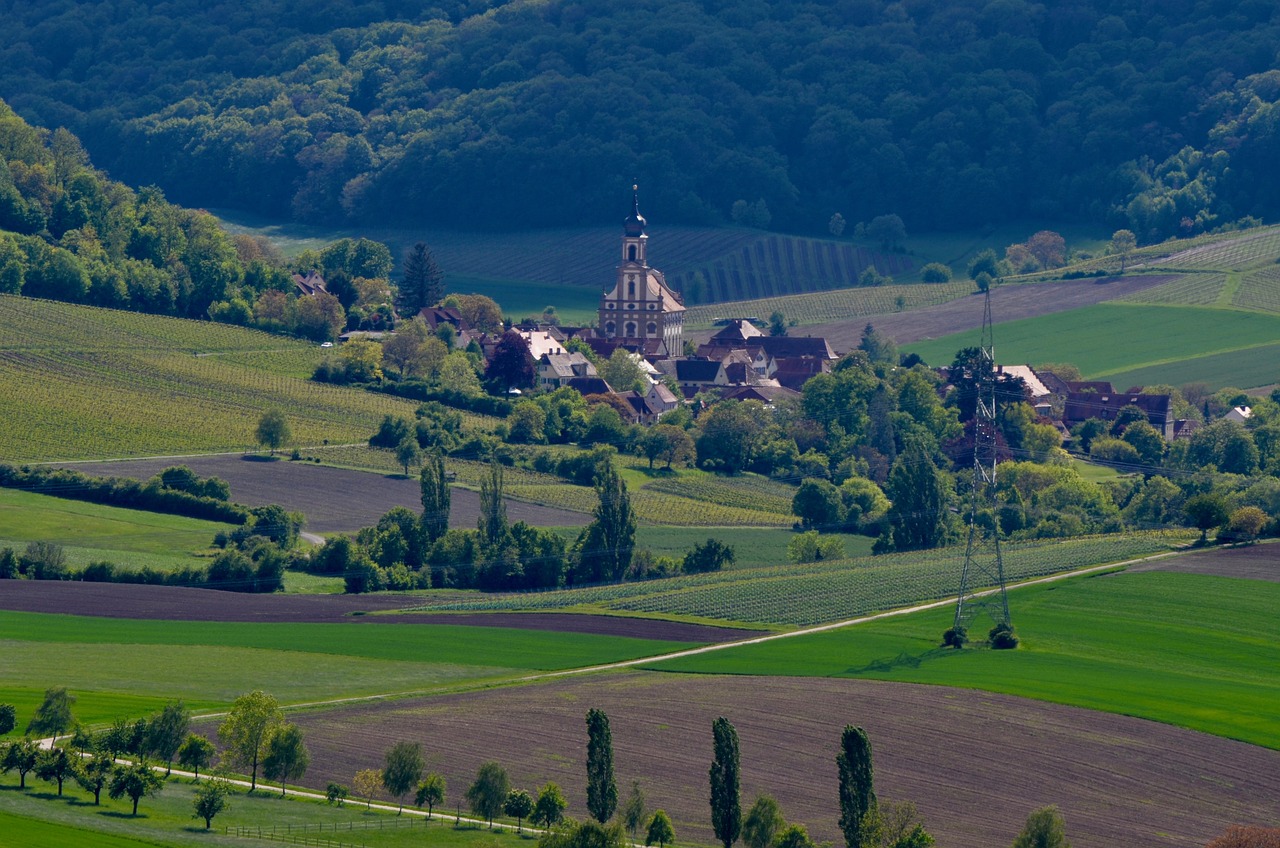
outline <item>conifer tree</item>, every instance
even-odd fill
[[[587,763],[587,807],[594,818],[602,824],[607,823],[617,807],[618,794],[614,775],[611,732],[607,714],[600,709],[592,708],[587,712],[586,721],[588,732]]]
[[[714,833],[726,848],[730,848],[740,835],[741,821],[739,774],[739,753],[738,738],[734,727],[725,717],[719,717],[713,723],[714,753],[710,774],[710,803]]]

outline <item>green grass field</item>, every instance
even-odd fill
[[[304,378],[323,354],[317,346],[259,332],[216,324],[5,296],[0,296],[0,398],[4,398],[0,426],[0,461],[27,461],[155,455],[241,449],[254,445],[254,430],[264,409],[281,407],[299,444],[364,442],[387,413],[411,417],[416,404],[354,389],[314,383]]]
[[[192,558],[192,554],[207,553],[217,532],[231,529],[233,525],[143,511],[106,506],[10,489],[0,489],[0,538],[4,544],[23,543],[41,540],[103,553],[96,559],[108,559],[121,565],[128,565],[127,556],[131,554],[150,554],[168,558]]]
[[[1280,584],[1187,574],[1151,572],[1097,576],[1016,590],[1010,594],[1011,614],[1023,643],[1017,651],[966,650],[959,652],[938,647],[942,633],[950,625],[954,610],[947,608],[817,634],[721,651],[653,665],[663,671],[801,676],[858,677],[974,688],[1153,719],[1273,748],[1280,748],[1280,642],[1275,641],[1275,610],[1280,608]]]
[[[474,826],[455,826],[454,819],[438,810],[433,820],[365,808],[365,804],[348,801],[342,808],[314,800],[282,797],[268,788],[250,795],[239,789],[229,799],[229,808],[214,819],[212,829],[206,831],[203,820],[192,818],[193,783],[182,779],[170,779],[158,795],[141,799],[137,818],[130,815],[131,804],[127,799],[111,800],[104,791],[101,806],[93,807],[92,796],[71,783],[64,787],[64,797],[58,798],[50,786],[28,775],[28,792],[18,792],[16,775],[8,775],[0,783],[0,844],[39,848],[136,848],[143,846],[189,846],[193,844],[227,846],[279,846],[288,836],[298,844],[309,838],[312,845],[363,845],[372,848],[399,848],[405,846],[491,848],[532,844],[532,836]],[[277,839],[227,835],[227,828],[275,829]],[[452,802],[463,790],[452,787],[447,799]]]
[[[1051,315],[997,324],[993,330],[998,360],[1018,363],[1069,362],[1078,366],[1086,379],[1111,379],[1125,383],[1125,376],[1141,369],[1158,369],[1165,382],[1184,383],[1193,378],[1188,370],[1207,360],[1211,363],[1197,378],[1221,385],[1245,385],[1237,381],[1244,366],[1273,374],[1279,371],[1276,340],[1280,335],[1280,316],[1227,309],[1108,303]],[[903,349],[920,354],[930,364],[949,365],[958,349],[979,344],[978,332],[972,331],[908,345]]]
[[[46,687],[63,684],[80,697],[76,715],[88,724],[151,711],[168,698],[181,697],[198,709],[224,704],[250,688],[262,688],[289,703],[456,686],[537,671],[586,666],[680,649],[685,643],[501,628],[359,622],[336,624],[285,624],[173,622],[7,612],[0,614],[0,649],[6,661],[0,668],[0,701],[17,704],[21,723],[26,721]]]
[[[736,570],[779,566],[788,562],[787,545],[796,536],[792,530],[779,528],[760,528],[678,527],[642,525],[637,528],[636,546],[650,549],[656,555],[681,558],[692,547],[713,538],[734,548],[736,560],[731,569]],[[850,557],[869,556],[875,540],[869,537],[852,534],[838,534],[844,543],[846,555]]]

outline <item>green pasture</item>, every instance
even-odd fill
[[[189,846],[193,844],[227,846],[279,846],[287,834],[300,845],[306,837],[314,844],[364,845],[373,848],[397,848],[407,846],[481,848],[525,844],[533,837],[474,825],[456,826],[452,817],[438,811],[433,820],[372,809],[350,799],[342,808],[311,799],[283,798],[268,785],[251,795],[239,788],[229,797],[229,808],[214,819],[212,829],[206,831],[203,820],[192,818],[194,782],[184,779],[170,778],[158,795],[141,799],[137,817],[131,816],[129,799],[110,800],[104,791],[101,806],[93,806],[92,796],[71,782],[64,787],[64,797],[57,797],[55,788],[28,775],[28,790],[20,793],[16,775],[0,776],[0,844],[39,848],[138,848],[142,846]],[[275,829],[278,839],[232,836],[225,833],[229,827]],[[451,787],[447,800],[452,804],[465,788]]]
[[[1280,342],[1222,353],[1203,355],[1110,374],[1106,377],[1117,387],[1160,384],[1179,385],[1195,382],[1205,383],[1215,390],[1226,387],[1250,389],[1274,385],[1280,381]]]
[[[138,701],[129,714],[148,712],[168,698],[182,697],[195,707],[223,705],[250,688],[262,688],[288,703],[449,687],[532,672],[594,665],[681,649],[688,643],[518,629],[427,624],[392,624],[358,621],[330,624],[190,622],[119,619],[11,612],[0,613],[0,701],[27,704],[18,714],[28,715],[47,686],[64,685],[80,698],[76,715],[84,722],[108,721]]]
[[[714,652],[652,665],[657,671],[869,678],[981,689],[1151,719],[1280,749],[1280,643],[1275,640],[1275,610],[1280,608],[1280,584],[1189,574],[1151,572],[1107,574],[1011,591],[1010,610],[1022,644],[1016,651],[940,649],[940,636],[951,623],[954,610],[948,607],[822,633]]]
[[[114,553],[165,555],[205,553],[210,549],[214,535],[221,530],[231,530],[233,525],[158,513],[100,505],[11,489],[0,489],[0,537],[6,544],[45,541],[103,552],[97,559],[109,559],[122,565],[130,564]]]
[[[1106,303],[1041,317],[998,323],[993,330],[998,361],[1023,363],[1064,362],[1074,363],[1087,379],[1119,378],[1138,369],[1168,366],[1171,372],[1183,373],[1188,360],[1231,353],[1248,362],[1266,346],[1272,346],[1272,363],[1276,339],[1280,337],[1280,316],[1214,308]],[[904,346],[935,366],[949,364],[959,349],[980,344],[979,331],[969,331]],[[1235,363],[1226,360],[1212,374],[1234,386],[1236,374],[1227,368]],[[1164,380],[1177,384],[1191,378]]]

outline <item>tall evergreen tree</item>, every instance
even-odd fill
[[[451,491],[446,478],[442,452],[436,450],[431,453],[423,463],[420,475],[421,499],[423,510],[421,522],[423,533],[428,544],[434,543],[447,532],[451,506]]]
[[[616,809],[618,796],[614,774],[611,732],[607,714],[600,709],[592,708],[585,714],[588,733],[587,762],[587,806],[593,817],[602,824],[608,821]]]
[[[844,834],[847,848],[864,848],[863,831],[864,817],[876,807],[876,800],[873,787],[873,769],[871,748],[868,737],[862,728],[847,725],[842,733],[841,750],[837,757],[839,776],[839,793],[841,813],[840,826]]]
[[[636,529],[636,521],[625,482],[618,473],[611,460],[606,458],[597,466],[595,484],[598,501],[594,514],[595,520],[583,532],[578,541],[579,558],[575,574],[579,582],[597,582],[622,579],[631,563]]]
[[[444,277],[428,245],[419,241],[406,253],[402,281],[399,288],[399,298],[397,306],[402,315],[413,316],[422,308],[436,305],[444,297]]]
[[[739,775],[739,747],[736,729],[725,717],[719,717],[713,723],[714,753],[710,773],[710,802],[713,828],[716,836],[726,848],[730,848],[739,836],[741,828],[741,817]]]

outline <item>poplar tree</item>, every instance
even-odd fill
[[[873,769],[871,748],[868,737],[862,728],[846,725],[842,734],[841,750],[837,757],[839,776],[839,793],[841,813],[840,826],[844,834],[847,848],[862,848],[864,819],[876,806],[876,799],[873,788]]]
[[[429,246],[423,242],[418,242],[406,253],[402,281],[399,287],[399,300],[397,306],[402,314],[410,316],[417,314],[423,307],[432,306],[440,302],[444,295],[444,277]]]
[[[741,817],[739,775],[739,751],[738,738],[734,727],[725,717],[719,717],[713,723],[714,754],[710,772],[710,802],[713,828],[716,836],[726,848],[730,848],[739,836],[741,828]]]
[[[433,450],[424,461],[420,475],[422,511],[422,530],[428,545],[438,540],[447,532],[451,506],[451,492],[445,474],[443,455],[439,450]]]
[[[618,796],[614,774],[611,732],[607,714],[600,709],[591,708],[586,715],[588,734],[587,759],[587,807],[594,818],[602,824],[608,821],[616,809]]]

